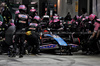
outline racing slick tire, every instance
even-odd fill
[[[63,55],[64,52],[66,55],[73,55],[71,49],[72,49],[71,46],[60,46],[60,55]]]
[[[100,53],[100,40],[98,40],[97,43],[97,45],[99,53]]]
[[[15,31],[15,26],[10,26],[7,30],[5,34],[5,42],[9,45],[11,45],[13,42],[13,35]]]

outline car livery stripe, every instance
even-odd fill
[[[68,46],[68,45],[62,38],[57,35],[55,35],[45,34],[45,36],[48,36],[53,38],[57,41],[60,46]]]
[[[52,49],[57,48],[59,47],[55,44],[51,44],[47,45],[44,45],[40,46],[40,49]]]

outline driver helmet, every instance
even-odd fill
[[[96,15],[95,14],[91,14],[89,17],[89,18],[91,21],[95,19]]]

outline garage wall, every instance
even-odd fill
[[[82,8],[85,8],[87,12],[87,3],[88,5],[87,0],[79,0],[79,10],[78,14],[81,15],[83,14],[81,12]]]
[[[97,6],[96,4],[96,0],[93,0],[93,14],[96,14],[100,19],[100,0],[97,0]]]
[[[56,0],[46,0],[50,3],[56,3],[58,1]]]
[[[72,0],[72,4],[68,4],[67,1],[68,0],[58,0],[58,14],[63,17],[65,17],[66,16],[68,12],[70,12],[72,17],[75,17],[73,16],[78,15],[78,12],[75,12],[75,1],[79,1],[77,0]]]
[[[21,3],[19,4],[22,4],[22,0],[14,0],[14,3],[19,2]]]

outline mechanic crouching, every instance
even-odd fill
[[[19,47],[19,58],[22,58],[23,56],[24,49],[23,46],[24,48],[25,35],[26,34],[20,33],[26,30],[24,29],[29,26],[28,20],[29,18],[28,14],[26,14],[27,7],[26,9],[25,5],[20,5],[19,8],[20,13],[17,14],[15,18],[15,22],[16,30],[15,37],[14,42],[15,40],[14,47],[16,53],[17,44]]]
[[[32,45],[33,51],[32,49],[32,54],[36,55],[39,54],[39,39],[38,26],[38,22],[37,24],[33,22],[35,21],[31,21],[31,22],[28,28],[27,29],[26,36],[27,34],[26,38],[27,42],[31,47]]]

